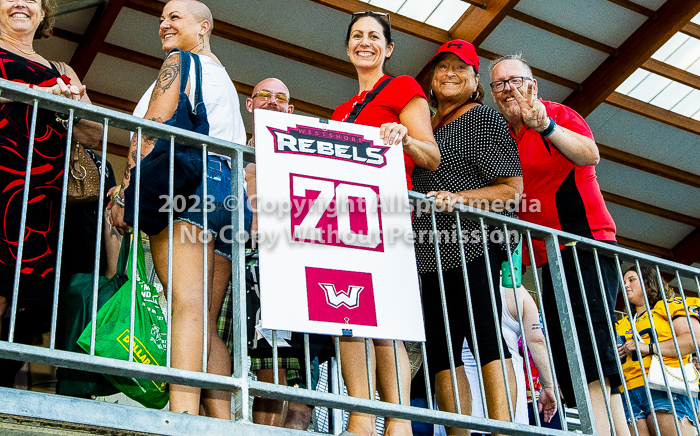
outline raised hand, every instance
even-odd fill
[[[548,120],[545,106],[543,104],[537,97],[536,93],[534,91],[534,83],[531,81],[527,81],[527,87],[525,95],[521,94],[519,89],[514,87],[512,88],[513,96],[520,107],[523,121],[527,126],[539,132],[543,131],[548,126]]]

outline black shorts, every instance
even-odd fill
[[[467,302],[462,267],[443,271],[444,284],[451,337],[451,345],[448,350],[441,301],[439,284],[437,272],[421,273],[421,288],[426,334],[426,347],[428,366],[432,385],[436,373],[449,369],[449,350],[453,353],[456,368],[465,364],[461,358],[464,339],[466,338],[471,349],[474,350],[469,322]],[[479,257],[466,264],[470,288],[473,313],[481,365],[500,359],[497,340],[496,322],[500,324],[502,302],[500,296],[500,263],[496,247],[489,249],[491,276],[487,275],[484,257]],[[494,318],[488,281],[490,279],[494,286],[497,317]],[[511,356],[505,341],[501,338],[505,359]]]
[[[609,379],[610,386],[620,386],[621,380],[617,362],[618,356],[616,345],[612,342],[609,329],[614,321],[613,311],[620,287],[619,275],[613,258],[599,255],[602,278],[605,287],[608,309],[606,313],[603,301],[593,253],[585,250],[577,250],[578,257],[595,339],[601,362],[603,376]],[[543,297],[542,306],[546,317],[557,379],[568,407],[576,407],[576,402],[566,354],[566,346],[572,343],[571,338],[563,338],[555,299],[549,264],[542,267],[542,289]],[[587,381],[589,383],[600,379],[597,367],[582,298],[572,248],[568,246],[561,250],[562,261],[567,283],[569,296]]]

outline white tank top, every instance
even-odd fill
[[[202,97],[206,108],[208,121],[210,127],[209,136],[242,145],[246,144],[246,133],[241,115],[238,94],[232,82],[225,69],[208,56],[199,56],[202,66]],[[143,95],[132,114],[141,118],[146,114],[151,95],[155,85],[155,81]],[[195,84],[194,62],[192,62],[190,70],[190,83]],[[190,85],[189,100],[194,106],[194,99],[195,87]],[[222,158],[231,158],[226,156]]]

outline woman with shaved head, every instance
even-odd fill
[[[223,233],[231,224],[231,213],[222,205],[231,188],[230,158],[210,153],[207,166],[207,198],[214,196],[214,210],[207,213],[207,230],[211,235],[202,235],[204,225],[203,208],[191,208],[175,216],[172,263],[172,285],[173,289],[171,331],[172,367],[194,371],[202,371],[202,356],[198,350],[202,350],[203,312],[203,277],[206,272],[208,279],[208,373],[231,376],[231,363],[227,349],[216,331],[216,323],[231,274],[231,262],[232,250],[231,237],[224,238]],[[134,111],[134,115],[159,122],[170,120],[178,106],[180,80],[187,80],[186,92],[192,104],[195,97],[194,67],[189,77],[180,77],[180,51],[187,51],[200,59],[202,71],[201,92],[209,125],[209,136],[241,144],[245,143],[246,136],[240,113],[237,93],[224,67],[213,53],[209,42],[213,23],[211,12],[205,4],[196,0],[172,0],[165,5],[161,18],[159,32],[163,50],[169,52],[156,81],[146,92]],[[230,393],[205,390],[190,386],[170,385],[170,411],[199,415],[200,410],[209,416],[230,419]],[[149,235],[154,264],[158,277],[165,287],[168,277],[168,230],[166,226],[160,233]],[[129,227],[123,220],[123,198],[135,165],[137,137],[133,135],[123,183],[112,212],[113,223],[124,231]],[[151,152],[157,139],[143,135],[141,160]],[[209,237],[207,272],[203,266],[203,241]],[[148,186],[149,177],[157,177],[144,172],[140,186]],[[201,184],[194,195],[205,198]],[[196,234],[195,242],[183,234]],[[246,219],[248,230],[251,223]]]

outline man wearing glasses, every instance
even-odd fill
[[[491,66],[491,94],[501,113],[509,124],[510,133],[516,140],[522,167],[524,188],[523,195],[528,203],[517,212],[520,218],[527,221],[616,245],[616,230],[614,222],[606,207],[597,181],[594,167],[600,160],[599,152],[591,131],[584,119],[572,109],[560,104],[539,99],[537,83],[529,66],[517,54],[496,59]],[[614,318],[612,312],[620,286],[616,267],[612,258],[600,256],[601,276],[606,289],[607,311],[601,292],[593,253],[579,249],[577,253],[603,373],[607,386],[604,390],[609,397],[610,386],[617,387],[621,382],[616,360],[617,354],[609,332],[609,325]],[[602,435],[610,434],[609,422],[582,299],[572,246],[560,246],[562,260],[584,366],[598,431]],[[568,407],[576,406],[565,350],[565,342],[561,332],[545,245],[542,240],[533,241],[536,265],[542,268],[543,309],[549,326],[549,331],[557,378]],[[616,409],[622,412],[622,403],[619,395],[613,395],[613,416]],[[524,263],[529,263],[529,256],[523,256]]]
[[[251,359],[251,371],[256,374],[258,381],[274,383],[274,375],[272,361],[272,349],[264,338],[257,339],[256,325],[260,317],[258,252],[253,245],[246,248],[246,271],[248,348]],[[302,387],[309,382],[315,388],[318,372],[318,355],[324,338],[310,334],[310,352],[312,380],[306,380],[303,343],[301,335],[293,334],[292,339],[286,338],[292,346],[278,349],[279,384]],[[313,408],[308,405],[256,397],[253,404],[253,419],[254,423],[302,430],[306,430],[311,422]],[[254,110],[258,109],[292,113],[295,107],[290,103],[289,91],[283,82],[275,78],[269,78],[260,82],[255,86],[251,97],[246,99],[245,105],[248,112],[253,113],[253,133],[255,123]],[[255,164],[245,162],[245,178],[253,215],[251,238],[254,242],[257,228],[256,173]],[[223,316],[219,321],[220,334],[231,351],[233,348],[233,338],[230,334],[233,321],[233,301],[229,291],[224,302]],[[254,133],[247,145],[255,146],[255,138]]]

